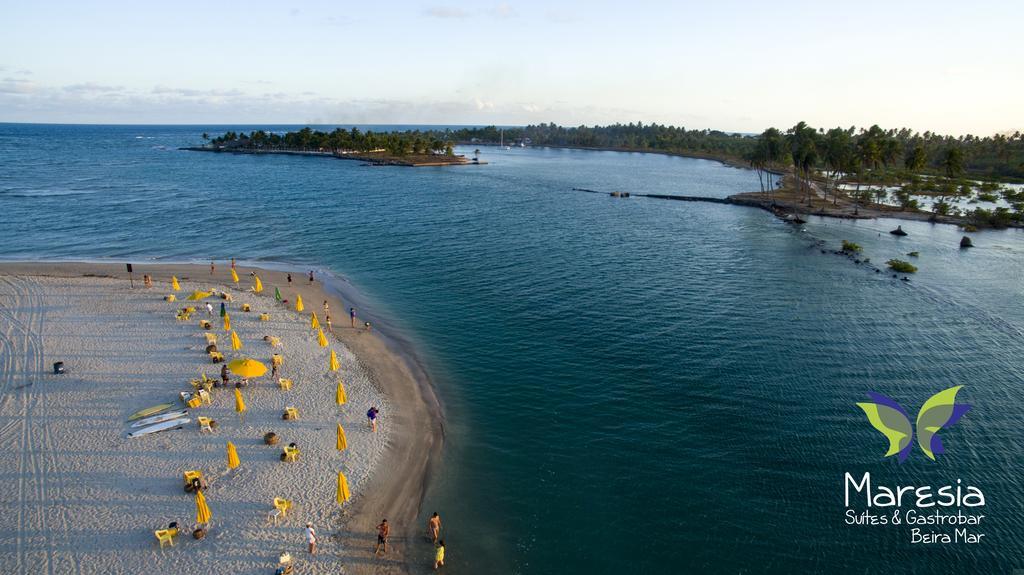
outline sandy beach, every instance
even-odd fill
[[[9,486],[0,500],[0,566],[7,572],[91,573],[272,573],[281,552],[291,552],[298,573],[403,573],[429,570],[432,546],[421,536],[427,515],[420,510],[432,463],[436,463],[443,437],[440,407],[427,380],[417,366],[358,320],[352,329],[344,303],[296,268],[290,288],[283,272],[238,267],[239,285],[232,283],[228,262],[219,262],[213,275],[208,265],[135,265],[135,287],[131,289],[123,263],[0,263],[0,436],[13,454],[0,462],[0,472]],[[210,319],[227,360],[245,355],[269,364],[273,352],[284,356],[281,376],[295,381],[292,390],[280,390],[267,373],[242,390],[248,410],[241,416],[235,412],[232,389],[214,388],[211,405],[189,411],[192,422],[179,429],[129,440],[128,415],[153,404],[178,402],[178,392],[192,390],[189,380],[203,372],[217,378],[221,368],[210,361],[199,319]],[[196,525],[194,497],[183,490],[183,471],[200,469],[210,483],[206,495],[213,516],[207,538],[196,542],[189,533]],[[181,302],[192,290],[213,288],[233,294],[227,308],[244,348],[233,352],[216,310],[223,299],[209,298],[216,312],[209,318],[202,303]],[[329,350],[318,346],[308,313],[315,312],[324,324],[323,301],[329,301],[335,334],[329,341],[342,366],[336,374],[328,369]],[[374,558],[375,526],[386,516],[393,527],[388,556]],[[184,528],[174,547],[160,548],[153,533],[175,520]],[[295,508],[275,526],[268,518],[274,496],[292,499]],[[347,475],[354,498],[342,507],[335,502],[337,472]],[[318,555],[306,554],[303,527],[308,520],[318,529]],[[297,462],[280,462],[281,445],[296,442],[303,452]],[[373,404],[381,410],[381,427],[376,435],[367,428],[365,412]],[[307,309],[301,314],[273,299],[275,286],[290,303],[300,294]],[[227,468],[226,442],[236,445],[241,465],[232,471]],[[214,433],[200,433],[196,416],[212,417],[220,424]],[[334,403],[336,377],[343,379],[349,399],[342,407]],[[172,274],[182,283],[177,302],[166,302]],[[339,422],[345,429],[349,449],[337,451],[335,429]],[[189,321],[176,321],[174,312],[187,304],[198,309]],[[251,294],[250,270],[261,276],[264,293]],[[270,430],[282,437],[279,446],[265,446],[261,437]],[[300,419],[287,422],[280,417],[287,406],[297,407]],[[54,376],[51,365],[62,360],[68,372]],[[263,335],[280,337],[280,348],[272,348]],[[143,288],[143,273],[153,276],[153,288]]]

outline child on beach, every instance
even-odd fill
[[[438,542],[436,551],[435,556],[434,568],[436,571],[439,567],[444,565],[445,549],[445,545],[443,540]]]
[[[317,540],[315,531],[310,522],[306,524],[305,532],[308,544],[308,549],[310,554],[316,554],[316,548]]]
[[[387,550],[387,545],[390,529],[387,519],[386,518],[377,526],[378,532],[377,544],[375,548],[374,555],[377,556],[379,551],[383,548],[383,554],[386,554]]]
[[[375,434],[377,430],[377,418],[379,411],[375,406],[369,409],[367,413],[368,423],[369,426]]]
[[[436,544],[438,542],[439,534],[441,526],[441,521],[438,513],[434,512],[430,519],[428,521],[428,536],[432,537],[432,542]]]

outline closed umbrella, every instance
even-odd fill
[[[227,457],[228,465],[229,469],[237,468],[240,464],[240,460],[239,460],[235,445],[231,442],[227,442]]]
[[[235,411],[241,414],[247,409],[239,388],[235,388]]]
[[[197,512],[196,515],[196,521],[200,524],[205,524],[210,522],[212,518],[212,515],[208,506],[204,495],[201,490],[195,490],[196,495],[195,499]]]
[[[336,446],[339,451],[347,449],[347,439],[344,431],[340,423],[337,426],[337,442]]]
[[[231,346],[233,350],[239,350],[243,348],[242,343],[237,335],[236,331],[231,331]]]
[[[320,347],[328,347],[328,342],[322,330],[318,328],[318,343]]]
[[[230,371],[244,378],[253,378],[262,376],[266,373],[267,367],[262,363],[256,360],[248,358],[234,360],[228,363],[228,367]]]
[[[343,383],[340,378],[337,383],[336,394],[336,403],[339,405],[343,405],[347,402],[347,397],[345,389]]]
[[[317,317],[315,312],[312,312],[311,317],[311,329],[316,329],[320,328],[320,324]]]
[[[219,312],[220,317],[224,318],[227,314],[225,302],[221,302],[220,305],[220,314]]]
[[[275,287],[275,300],[279,302],[282,301],[282,296],[280,292],[279,288]]]
[[[236,271],[232,268],[230,271],[231,273],[232,281],[237,285],[239,281],[239,277]]]
[[[340,365],[334,350],[331,350],[329,365],[330,371],[338,371]]]
[[[302,300],[301,295],[297,295],[295,305],[295,310],[298,312],[302,312],[304,309],[304,305]]]
[[[223,316],[224,330],[227,331],[231,331],[230,316],[226,312]]]
[[[174,291],[180,291],[180,285],[176,276],[172,276],[171,281],[171,286]]]
[[[346,502],[351,498],[351,492],[350,492],[347,480],[343,472],[339,472],[338,476],[337,497],[337,501],[340,505]]]
[[[263,290],[263,286],[261,281],[259,277],[254,275],[254,284],[253,289],[254,293],[261,293]]]

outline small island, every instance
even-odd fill
[[[326,132],[306,127],[300,130],[281,134],[257,129],[250,133],[229,131],[222,135],[211,139],[207,133],[203,134],[204,145],[180,148],[187,151],[220,152],[244,154],[274,154],[319,156],[362,161],[369,165],[418,167],[429,166],[477,165],[486,163],[479,160],[479,150],[470,158],[455,154],[453,141],[440,138],[437,133],[425,133],[418,131],[364,132],[354,127],[350,131],[338,128],[330,132]]]

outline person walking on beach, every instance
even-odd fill
[[[314,282],[314,273],[311,269],[309,272],[309,282],[311,286]]]
[[[367,415],[368,421],[368,425],[375,434],[377,431],[377,417],[380,411],[374,406],[368,410]]]
[[[432,537],[432,542],[436,544],[438,541],[441,525],[441,521],[438,513],[434,512],[428,522],[428,536]]]
[[[236,265],[235,258],[232,257],[231,259],[230,266],[231,264],[231,269],[236,269]]]
[[[215,264],[213,260],[211,260],[210,269],[210,274],[213,275],[214,275],[215,269]]]
[[[228,386],[229,382],[229,371],[226,363],[222,365],[221,374],[221,378],[224,387]]]
[[[390,531],[390,527],[386,518],[377,526],[378,532],[377,543],[375,549],[374,554],[376,557],[383,548],[383,554],[387,554],[387,545]]]
[[[327,300],[324,300],[323,304],[323,308],[326,316],[329,312],[329,304]]]
[[[212,316],[213,314],[213,307],[211,303],[207,301],[206,306],[208,312],[208,316]]]
[[[290,287],[292,283],[292,276],[289,272],[287,275],[287,282],[289,286]]]
[[[354,328],[355,316],[355,308],[351,306],[349,311],[350,317],[351,327]]]
[[[311,523],[306,523],[305,532],[308,544],[308,550],[310,554],[316,554],[316,549],[317,539],[315,531]]]
[[[444,565],[445,551],[445,544],[443,540],[440,540],[437,544],[435,555],[434,569],[437,570],[439,567]]]
[[[331,316],[328,314],[326,314],[325,318],[328,328],[329,332],[333,334],[333,328],[331,320]]]

